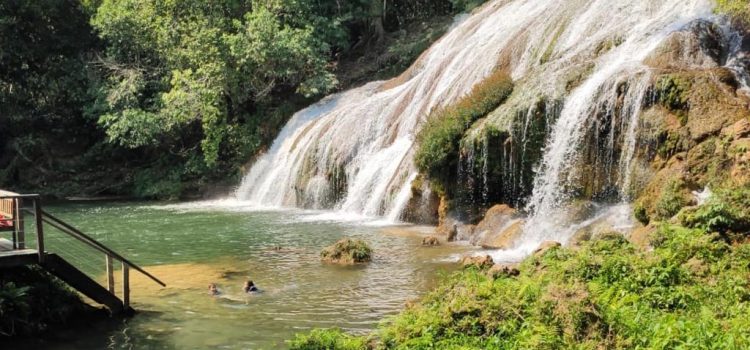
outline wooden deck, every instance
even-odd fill
[[[38,263],[38,251],[34,249],[25,249],[21,250],[0,251],[0,268],[6,268],[34,264]]]
[[[0,190],[0,218],[3,222],[3,228],[0,233],[0,269],[29,265],[38,265],[62,280],[85,296],[105,306],[114,314],[133,311],[130,307],[130,296],[129,273],[131,268],[144,275],[162,286],[167,286],[154,276],[111,249],[62,220],[42,210],[41,200],[38,195],[26,195]],[[84,249],[89,251],[88,260],[94,260],[98,264],[103,262],[107,273],[107,284],[102,285],[58,254],[45,249],[45,227],[56,229],[61,234],[77,243],[77,247],[70,246],[70,252],[79,252]],[[28,214],[34,219],[35,234],[34,247],[27,246],[25,223]],[[119,297],[115,287],[117,283],[114,274],[115,261],[122,265],[121,293]],[[1,238],[10,233],[11,239]],[[66,253],[65,247],[56,249],[64,249],[58,253]]]

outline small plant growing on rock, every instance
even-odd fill
[[[372,260],[372,249],[367,243],[361,240],[355,240],[348,238],[342,238],[334,244],[322,250],[320,254],[322,261],[331,263],[346,264],[366,263]]]

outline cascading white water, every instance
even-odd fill
[[[410,184],[417,174],[412,161],[415,135],[431,110],[454,102],[495,69],[501,68],[509,70],[518,87],[508,104],[523,104],[538,96],[548,96],[563,101],[562,111],[553,128],[529,203],[532,216],[526,226],[529,240],[567,239],[559,236],[557,221],[550,220],[567,198],[566,187],[587,120],[601,108],[612,108],[617,98],[615,90],[620,82],[627,82],[624,123],[627,136],[619,167],[629,169],[635,146],[636,121],[649,79],[648,69],[640,63],[666,36],[692,20],[710,16],[713,5],[711,0],[636,0],[617,2],[608,0],[497,0],[485,5],[463,20],[430,49],[403,76],[388,82],[375,82],[325,99],[293,116],[267,153],[256,162],[236,193],[238,198],[269,206],[300,206],[332,209],[364,215],[397,219],[410,197]],[[568,93],[564,91],[570,67],[591,64],[590,72],[577,87]],[[620,186],[629,187],[629,171],[621,171]],[[612,48],[602,49],[602,43],[614,43]]]
[[[580,25],[576,25],[573,30],[589,27],[594,29],[593,23],[605,24],[619,32],[621,44],[596,60],[596,67],[588,79],[565,99],[565,104],[548,141],[539,174],[535,179],[533,192],[528,207],[531,216],[526,224],[525,230],[528,243],[550,240],[565,242],[576,230],[565,228],[570,224],[563,206],[570,197],[567,186],[574,182],[576,159],[589,120],[603,108],[613,110],[618,102],[617,88],[624,82],[628,89],[623,103],[621,119],[626,132],[623,152],[619,162],[620,191],[626,198],[631,182],[630,167],[635,149],[635,136],[638,119],[650,81],[650,69],[642,63],[669,35],[695,19],[711,16],[712,4],[706,1],[632,1],[612,7],[610,2],[599,1],[586,11]]]
[[[462,21],[424,54],[414,66],[401,77],[390,82],[376,82],[329,98],[296,114],[274,142],[270,151],[256,162],[237,191],[237,198],[271,206],[304,206],[316,208],[330,208],[362,215],[374,216],[385,215],[395,219],[409,199],[407,190],[416,174],[412,159],[415,134],[431,110],[456,101],[497,67],[497,54],[509,45],[515,37],[509,33],[522,31],[525,23],[545,9],[543,1],[518,1],[511,3],[493,2]],[[344,182],[345,189],[334,189],[334,179]],[[333,198],[334,204],[320,199],[322,198]],[[338,191],[343,192],[343,196],[337,198]]]

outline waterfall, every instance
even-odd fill
[[[268,153],[257,160],[236,192],[238,198],[266,206],[291,206],[336,210],[360,215],[397,217],[409,198],[407,189],[417,173],[412,160],[415,136],[430,111],[456,101],[497,67],[497,54],[514,39],[510,32],[522,30],[523,25],[545,8],[543,1],[519,1],[508,4],[500,1],[484,6],[469,17],[460,19],[449,32],[434,45],[402,76],[387,82],[375,82],[328,98],[294,115],[274,142]]]
[[[711,0],[636,0],[617,2],[609,0],[494,0],[457,21],[449,32],[422,55],[408,71],[393,80],[373,83],[325,98],[320,102],[295,114],[281,132],[267,153],[257,160],[236,192],[238,198],[262,205],[331,209],[348,213],[397,219],[409,200],[411,184],[418,174],[413,164],[415,136],[431,111],[455,102],[496,69],[507,69],[517,83],[516,91],[503,108],[509,110],[530,104],[541,96],[560,103],[555,120],[550,120],[550,133],[533,185],[527,208],[530,215],[525,232],[531,242],[547,239],[566,240],[566,233],[559,233],[558,213],[570,197],[570,185],[579,174],[573,171],[585,132],[596,114],[617,108],[620,87],[627,87],[617,126],[624,131],[623,149],[615,166],[620,170],[617,182],[623,194],[631,184],[629,169],[635,152],[638,115],[651,78],[649,69],[641,63],[668,35],[693,20],[710,17],[713,5]],[[571,67],[587,72],[576,86],[569,90]],[[517,167],[512,157],[508,157],[509,166]],[[488,180],[482,177],[480,186],[486,186]],[[520,182],[513,177],[505,182]]]
[[[711,16],[711,4],[705,1],[665,1],[657,3],[648,1],[632,1],[627,3],[605,9],[604,2],[598,2],[601,6],[591,6],[582,19],[582,23],[590,22],[594,17],[600,24],[609,23],[618,28],[621,43],[596,61],[596,67],[587,80],[567,96],[564,106],[548,140],[539,173],[535,179],[533,192],[527,208],[531,215],[525,226],[526,241],[538,242],[545,240],[554,240],[564,242],[575,232],[575,227],[570,227],[564,206],[572,196],[569,185],[577,180],[574,176],[580,176],[573,168],[581,161],[577,158],[584,134],[593,117],[600,113],[612,113],[618,102],[618,88],[623,86],[627,88],[620,117],[625,133],[624,150],[619,160],[619,195],[626,200],[631,182],[629,170],[635,149],[635,137],[638,119],[651,78],[650,69],[642,63],[671,33],[698,18]],[[586,25],[575,25],[579,30]],[[611,150],[615,145],[609,144]]]

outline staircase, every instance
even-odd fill
[[[36,195],[26,195],[0,190],[0,232],[11,232],[11,240],[0,238],[0,268],[28,265],[37,265],[54,275],[85,296],[107,308],[112,315],[134,312],[130,306],[130,269],[134,269],[161,286],[166,286],[163,282],[116,252],[62,220],[46,212],[42,209],[40,196]],[[83,265],[89,266],[103,262],[106,275],[106,285],[96,281],[97,277],[91,271],[86,272]],[[121,283],[122,289],[119,297],[115,289],[116,283],[114,268],[118,262],[121,267],[122,276]],[[54,249],[45,248],[45,232],[50,233],[50,229],[54,230],[56,237]],[[26,220],[29,214],[33,219],[34,235],[27,238]],[[104,257],[101,261],[96,257]]]

